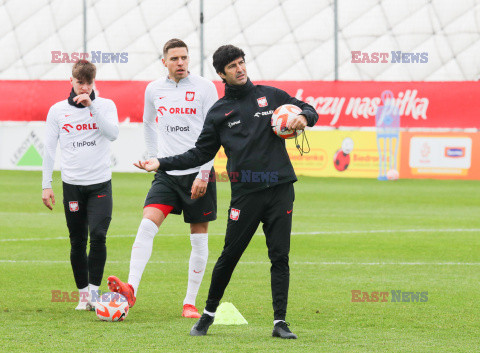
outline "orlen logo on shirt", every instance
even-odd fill
[[[189,115],[187,114],[195,115],[196,113],[196,108],[173,107],[168,108],[161,106],[156,110],[163,116],[164,114],[164,112],[168,111],[169,114],[176,114]]]
[[[64,124],[62,128],[64,130],[68,133],[74,129],[75,129],[78,131],[94,130],[98,129],[96,125],[96,123],[91,123],[86,124],[79,124],[75,125],[75,127],[70,124]]]

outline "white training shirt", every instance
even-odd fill
[[[143,120],[146,145],[149,158],[157,157],[162,158],[181,154],[193,148],[202,130],[207,113],[211,107],[218,99],[217,90],[212,82],[202,77],[190,73],[187,77],[177,83],[169,78],[162,78],[149,83],[145,92],[145,100]],[[197,178],[205,180],[205,174],[201,171],[210,171],[213,165],[213,160],[202,166],[185,170],[174,170],[166,172],[171,175],[184,175],[198,173]]]
[[[100,183],[110,180],[112,173],[110,168],[111,162],[110,145],[117,137],[119,132],[116,106],[112,100],[96,97],[89,107],[78,108],[69,104],[67,100],[60,101],[51,107],[47,116],[44,148],[42,188],[51,188],[52,176],[57,142],[60,141],[61,161],[61,177],[64,182],[75,185],[88,185]]]

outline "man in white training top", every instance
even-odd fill
[[[185,170],[177,170],[156,173],[145,201],[142,219],[132,248],[128,283],[124,283],[116,276],[107,277],[110,291],[119,292],[126,296],[130,307],[135,304],[137,292],[143,272],[152,252],[153,240],[160,226],[169,213],[184,214],[184,222],[190,224],[190,238],[192,248],[189,263],[187,292],[183,304],[182,317],[197,318],[201,316],[195,306],[196,297],[203,278],[208,256],[208,223],[216,219],[217,205],[213,166],[213,159],[202,166]],[[146,144],[149,157],[166,157],[185,152],[193,147],[202,129],[207,112],[218,99],[216,88],[212,82],[199,76],[191,74],[188,70],[189,58],[187,45],[179,39],[171,39],[164,45],[162,62],[168,70],[168,77],[151,82],[146,88],[143,120]]]
[[[90,298],[93,291],[98,291],[103,275],[106,258],[106,236],[112,213],[112,196],[110,160],[110,145],[117,137],[119,132],[117,110],[113,101],[96,96],[93,90],[96,73],[96,66],[84,59],[74,64],[71,79],[72,89],[68,98],[55,104],[51,107],[47,116],[43,165],[42,196],[43,203],[51,210],[55,204],[55,197],[52,188],[52,173],[54,165],[57,143],[60,142],[61,160],[61,176],[63,183],[63,203],[71,246],[70,259],[75,281],[79,292],[79,303],[75,310],[95,310]],[[86,250],[89,230],[90,232],[90,250],[87,257]]]

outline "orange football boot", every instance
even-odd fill
[[[190,304],[185,304],[183,307],[183,309],[182,316],[188,318],[200,318],[201,316],[195,306]]]
[[[136,298],[134,294],[134,290],[131,284],[121,282],[116,276],[110,276],[109,275],[107,284],[110,291],[119,293],[125,296],[127,300],[128,304],[130,308],[133,307],[136,301]]]

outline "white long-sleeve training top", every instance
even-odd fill
[[[51,107],[47,116],[44,149],[42,189],[51,188],[52,176],[57,143],[60,142],[61,160],[61,178],[66,183],[76,185],[89,185],[104,182],[111,179],[111,160],[110,145],[117,137],[119,132],[116,106],[112,100],[96,97],[89,107],[78,108],[69,104],[67,100],[60,101]]]
[[[181,154],[194,147],[203,126],[207,113],[211,107],[218,99],[217,90],[212,82],[200,76],[189,74],[186,78],[182,79],[177,83],[169,78],[161,78],[148,84],[145,93],[144,113],[143,117],[145,140],[149,157],[167,157]],[[206,180],[204,171],[210,171],[214,161],[212,160],[202,166],[185,170],[174,170],[166,172],[171,175],[184,175],[198,173],[196,177]]]

